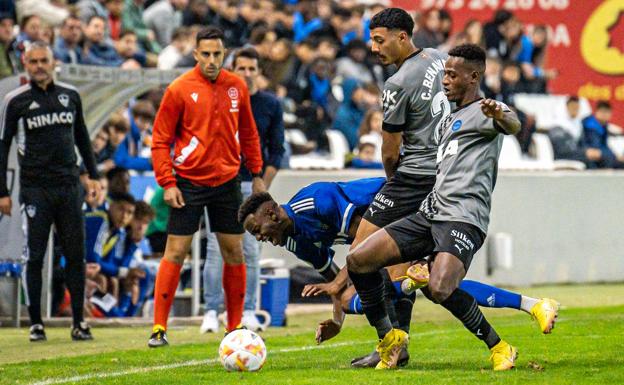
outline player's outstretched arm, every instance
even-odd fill
[[[322,295],[336,296],[345,289],[347,284],[349,280],[348,273],[346,267],[343,267],[332,281],[327,283],[311,284],[305,286],[302,292],[302,297],[306,297]]]
[[[480,101],[482,112],[489,118],[493,118],[495,125],[499,127],[505,134],[514,135],[520,131],[521,125],[516,113],[511,110],[507,106],[492,99],[484,99]]]

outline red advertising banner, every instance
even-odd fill
[[[592,101],[609,100],[614,108],[614,123],[624,127],[624,0],[394,0],[392,5],[409,10],[423,11],[434,7],[439,9],[444,8],[452,15],[454,32],[461,31],[468,20],[475,19],[483,22],[491,20],[495,10],[504,9],[512,12],[524,23],[526,31],[530,31],[534,25],[541,24],[547,26],[549,33],[549,49],[547,53],[546,68],[556,68],[559,72],[559,77],[549,82],[549,91],[558,94],[576,94]]]

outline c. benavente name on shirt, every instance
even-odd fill
[[[432,89],[436,80],[436,76],[440,71],[444,71],[445,61],[441,59],[433,61],[426,71],[424,75],[424,79],[422,85],[428,89],[428,92],[421,93],[421,98],[424,100],[430,100],[432,97]]]

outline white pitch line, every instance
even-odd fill
[[[155,366],[136,368],[116,372],[89,374],[63,378],[51,379],[32,383],[29,385],[51,385],[69,383],[74,383],[88,380],[109,378],[156,371],[211,364],[219,362],[219,359],[207,359],[203,360],[193,360],[185,362]],[[270,351],[270,354],[276,354],[312,350],[329,349],[338,347],[359,345],[362,344],[368,344],[373,345],[375,341],[352,341],[332,344],[318,345],[309,345],[298,347],[284,348],[276,350]],[[410,333],[410,338],[415,337],[453,333],[463,329],[455,330],[442,330],[423,332],[417,331]],[[505,326],[511,326],[526,322],[515,322],[501,323]],[[558,323],[564,320],[557,320]]]
[[[50,385],[68,383],[74,383],[88,380],[109,378],[162,370],[175,369],[183,367],[188,367],[211,364],[219,362],[219,359],[207,359],[203,360],[193,360],[184,362],[139,368],[130,369],[116,372],[89,374],[77,376],[55,379],[50,379],[30,384],[32,385]],[[284,353],[311,350],[323,349],[363,344],[373,344],[373,341],[356,341],[352,342],[346,342],[327,345],[312,345],[299,347],[278,349],[272,352],[272,354]]]

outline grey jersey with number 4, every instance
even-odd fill
[[[502,145],[504,132],[495,125],[493,119],[487,117],[483,114],[479,100],[452,112],[440,125],[441,140],[437,156],[438,172],[434,188],[421,205],[421,211],[430,219],[436,221],[454,221],[468,223],[478,227],[485,234],[488,228],[492,194],[497,178],[498,160]],[[505,112],[511,111],[505,104],[499,103]]]
[[[429,47],[406,59],[397,72],[385,82],[383,94],[384,130],[391,132],[402,132],[403,146],[403,154],[397,171],[404,172],[409,174],[434,175],[436,166],[435,162],[438,143],[437,129],[441,119],[450,113],[450,106],[443,92],[442,80],[444,75],[444,64],[448,56],[442,52]]]

